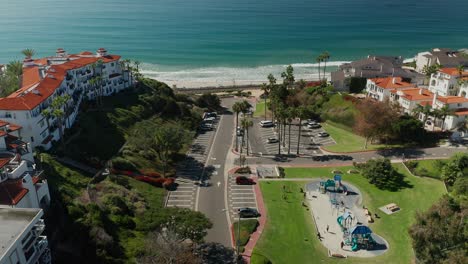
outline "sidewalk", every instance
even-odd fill
[[[255,179],[256,183],[257,183],[254,188],[257,202],[257,206],[258,210],[261,215],[259,219],[258,218],[259,224],[259,226],[258,226],[256,231],[252,234],[249,241],[245,247],[244,253],[242,254],[244,258],[247,263],[250,263],[250,259],[252,255],[253,250],[257,242],[260,238],[263,232],[263,230],[265,226],[267,218],[265,205],[263,199],[259,184],[258,179]]]

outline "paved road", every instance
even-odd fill
[[[232,246],[230,232],[230,227],[228,221],[226,196],[227,182],[227,176],[225,173],[225,164],[233,139],[235,116],[230,111],[232,105],[236,100],[231,98],[222,100],[222,103],[228,110],[221,117],[211,150],[208,156],[207,166],[211,166],[213,172],[203,175],[211,184],[211,186],[199,188],[196,210],[205,214],[213,223],[213,228],[209,230],[205,240],[209,242],[218,242],[228,246]],[[229,164],[228,170],[233,164]]]
[[[441,147],[434,148],[424,148],[400,150],[388,150],[349,154],[337,155],[333,154],[329,155],[329,158],[322,161],[316,161],[311,157],[293,157],[289,158],[284,156],[283,160],[272,156],[266,157],[251,157],[246,161],[250,164],[276,164],[282,166],[315,166],[337,164],[344,163],[348,164],[354,162],[364,162],[373,158],[386,157],[395,160],[407,159],[436,158],[448,158],[455,153],[463,152],[467,153],[467,148]],[[352,159],[344,160],[339,156],[344,156]]]
[[[208,172],[211,168],[205,168],[204,165],[205,164],[209,149],[213,141],[215,130],[213,131],[200,131],[195,138],[188,152],[186,159],[178,164],[177,163],[176,172],[177,177],[176,182],[178,184],[177,189],[168,193],[168,197],[166,205],[168,207],[173,207],[188,208],[194,211],[195,207],[196,196],[198,189],[198,183],[203,172]]]

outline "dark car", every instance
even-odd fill
[[[260,214],[256,209],[252,208],[239,208],[238,211],[240,218],[246,218],[255,217],[259,217],[260,215]]]
[[[236,178],[236,184],[241,185],[251,185],[256,183],[252,180],[252,179],[245,176],[239,176],[237,177]]]
[[[313,123],[310,123],[306,126],[310,129],[316,129],[321,128],[321,125],[317,123],[311,124]]]
[[[325,132],[322,132],[318,133],[318,136],[321,137],[328,137],[329,135],[329,134]]]
[[[267,141],[267,143],[277,143],[280,141],[276,138],[268,138]]]

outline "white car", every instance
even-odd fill
[[[272,121],[268,120],[263,120],[265,121],[260,121],[259,125],[262,127],[273,127],[274,125],[274,123]]]

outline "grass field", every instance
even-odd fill
[[[260,101],[256,103],[256,108],[254,113],[254,117],[264,117],[265,115],[265,107],[266,107],[264,99],[260,99]],[[271,111],[267,109],[267,119],[270,118],[271,118]],[[268,99],[267,102],[268,104]]]
[[[266,257],[274,263],[384,263],[411,263],[414,256],[411,245],[411,241],[407,231],[414,219],[415,211],[424,211],[443,195],[444,191],[443,182],[433,179],[410,176],[400,163],[394,166],[406,176],[405,181],[412,187],[393,192],[379,189],[368,183],[365,178],[357,174],[343,174],[343,180],[351,183],[360,189],[363,196],[363,204],[373,213],[378,213],[381,218],[376,220],[370,227],[373,231],[386,239],[390,245],[388,252],[381,256],[367,259],[359,258],[348,258],[347,260],[333,259],[328,258],[326,248],[321,245],[315,236],[315,228],[309,211],[302,207],[302,195],[299,191],[307,181],[292,182],[284,181],[262,181],[260,185],[267,210],[268,220],[262,236],[256,246],[252,259],[252,263],[263,263],[262,256]],[[323,176],[332,177],[331,168],[305,168],[301,169],[285,168],[286,178],[315,178]],[[377,208],[393,202],[401,206],[401,211],[392,215],[386,215]],[[288,195],[287,201],[282,200],[279,194],[284,184],[292,190]],[[344,167],[340,169],[344,172],[350,167]]]
[[[375,145],[368,142],[367,149],[365,147],[365,138],[355,134],[350,130],[343,128],[336,124],[332,122],[327,122],[322,124],[324,129],[329,133],[331,137],[335,140],[336,144],[334,145],[326,146],[325,149],[335,152],[348,152],[368,150],[372,150],[381,149],[387,147],[397,147],[399,146]]]
[[[408,168],[412,171],[412,173],[418,176],[436,178],[436,179],[440,179],[441,177],[441,173],[440,169],[442,166],[446,161],[442,160],[421,160],[417,161],[410,161],[413,162],[417,165],[413,168],[407,164]]]

